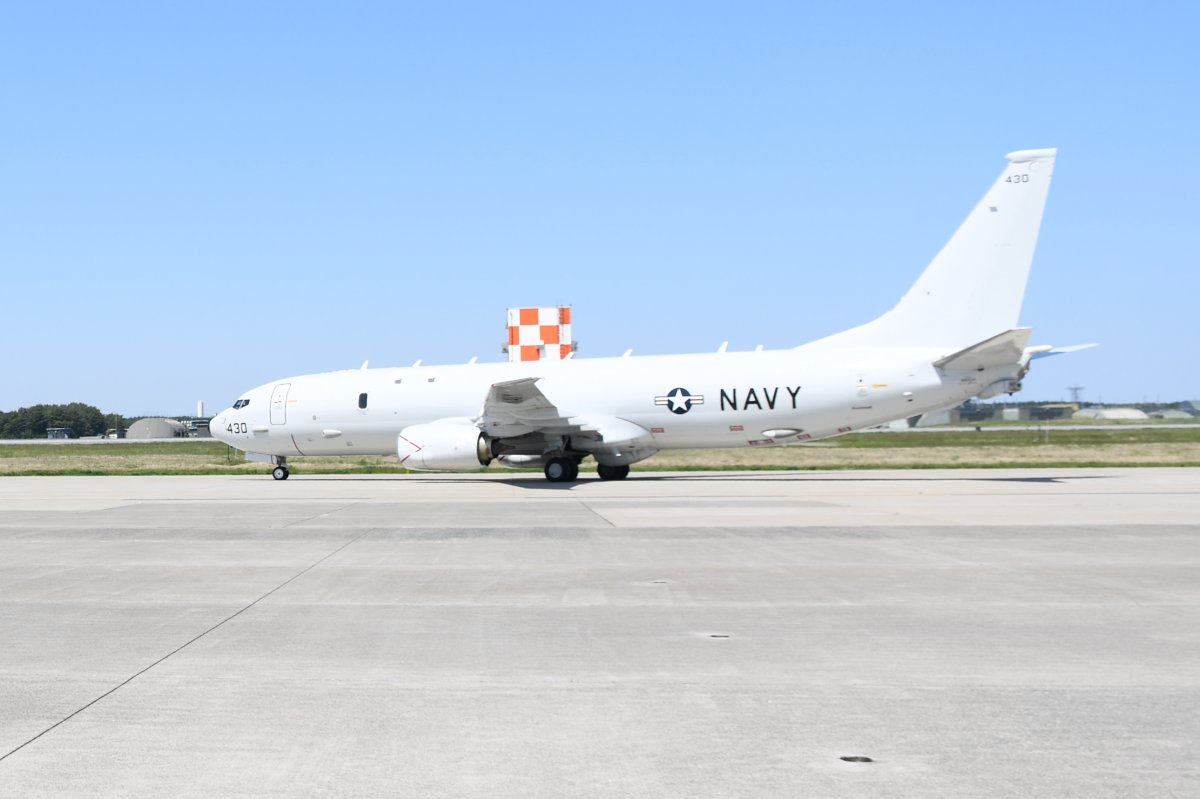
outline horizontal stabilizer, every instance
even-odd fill
[[[1076,345],[1065,347],[1053,347],[1047,346],[1028,348],[1026,352],[1030,361],[1036,359],[1075,352],[1092,348],[1099,346],[1099,343],[1087,343],[1089,344]]]
[[[1018,365],[1022,360],[1032,329],[1028,328],[1015,328],[961,350],[934,362],[935,367],[948,371],[977,371],[989,368],[1011,365]]]

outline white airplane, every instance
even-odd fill
[[[792,349],[717,353],[432,366],[350,370],[285,378],[253,388],[211,421],[213,436],[273,466],[274,479],[287,480],[289,456],[397,454],[404,467],[417,470],[479,469],[494,461],[514,467],[540,465],[551,482],[575,481],[583,458],[594,457],[600,480],[625,479],[632,465],[661,450],[784,445],[833,436],[981,398],[1016,392],[1035,358],[1080,348],[1029,347],[1030,328],[1016,326],[1056,157],[1055,148],[1010,152],[1003,173],[894,309],[861,326]]]

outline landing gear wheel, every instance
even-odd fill
[[[281,465],[274,468],[272,472],[272,477],[276,480],[287,480],[290,475],[290,471],[286,467]]]
[[[573,482],[578,478],[579,464],[569,457],[555,457],[547,461],[544,467],[545,478],[551,482]]]
[[[598,464],[597,469],[597,474],[601,480],[623,480],[630,474],[630,465],[609,466],[604,464]]]

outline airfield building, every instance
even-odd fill
[[[126,432],[126,439],[166,439],[187,436],[187,428],[183,423],[173,419],[157,417],[142,418],[131,424]]]

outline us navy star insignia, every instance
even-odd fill
[[[655,397],[655,405],[665,406],[674,414],[683,414],[687,412],[695,405],[704,404],[704,395],[692,395],[686,388],[676,387],[665,395]]]

